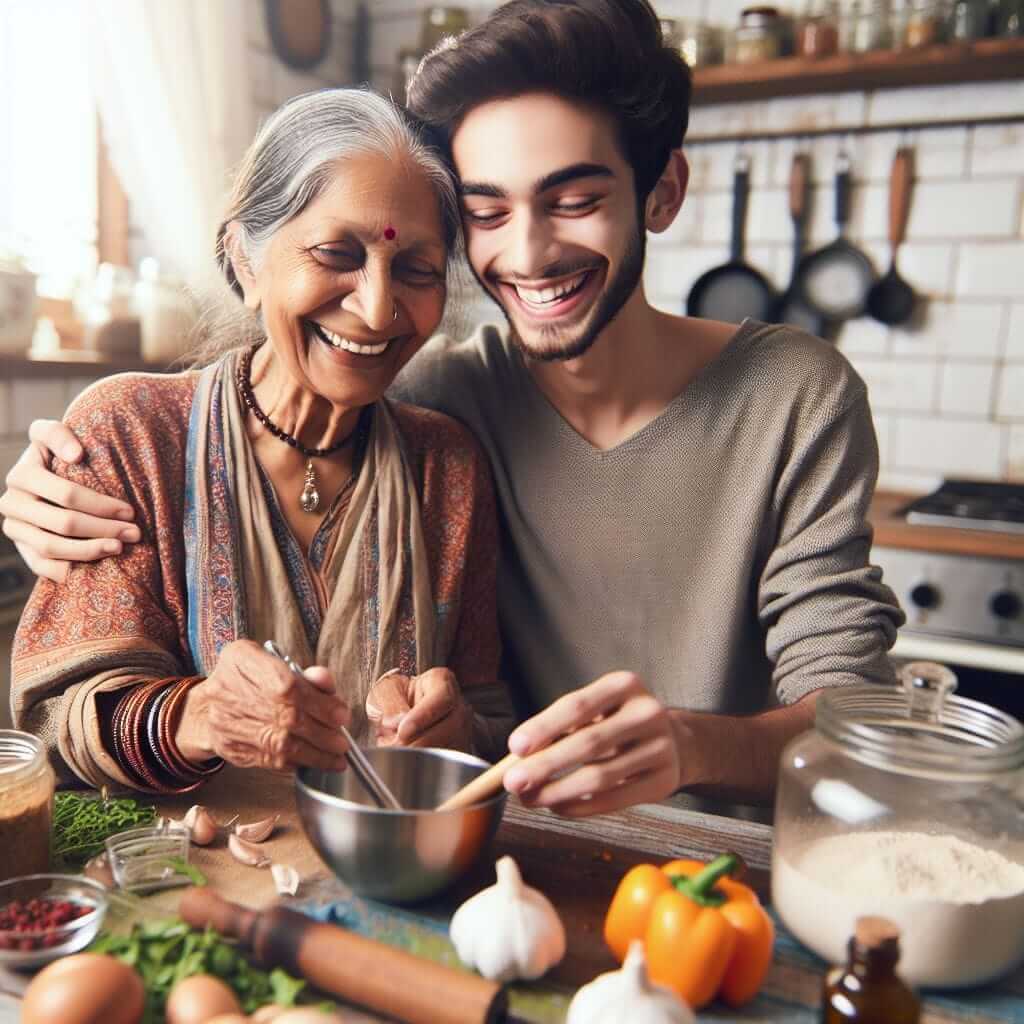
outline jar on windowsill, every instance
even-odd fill
[[[1010,715],[982,703],[952,695],[957,679],[947,667],[918,661],[901,669],[899,686],[854,684],[829,688],[817,698],[815,728],[792,741],[782,753],[776,802],[772,870],[772,904],[790,931],[826,961],[840,963],[857,917],[881,914],[899,925],[902,936],[901,972],[912,985],[951,988],[985,983],[1024,961],[1024,727]]]
[[[734,33],[733,58],[737,64],[753,64],[778,59],[782,53],[782,44],[783,22],[777,8],[768,6],[747,7],[741,12],[739,24]]]
[[[29,874],[44,873],[49,871],[53,797],[55,786],[55,777],[42,742],[31,734],[15,730],[0,730],[0,852],[0,882]]]

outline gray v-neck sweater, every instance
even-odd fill
[[[894,596],[868,561],[871,535],[865,518],[877,475],[877,446],[863,382],[836,349],[798,330],[746,321],[725,348],[652,422],[613,450],[598,451],[573,430],[541,393],[503,330],[487,325],[466,342],[434,339],[408,366],[396,388],[399,398],[445,411],[470,427],[490,455],[503,529],[498,595],[506,677],[526,713],[616,668],[636,670],[663,703],[702,711],[748,713],[796,700],[817,688],[860,680],[891,682],[887,652],[903,619]]]

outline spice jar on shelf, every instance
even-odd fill
[[[13,730],[0,730],[0,851],[0,881],[29,874],[43,873],[49,870],[52,811],[55,777],[42,742],[31,734]]]
[[[881,913],[901,929],[901,973],[911,985],[949,988],[986,983],[1024,960],[1024,813],[1024,727],[1008,714],[979,702],[951,695],[957,680],[947,667],[920,661],[900,670],[901,686],[855,685],[832,688],[818,696],[814,729],[793,740],[782,753],[777,793],[772,861],[772,905],[796,938],[831,963],[841,963],[857,917]]]
[[[820,58],[836,55],[839,47],[839,10],[837,0],[809,0],[803,14],[797,21],[795,36],[795,55],[807,58]]]
[[[846,52],[863,53],[889,49],[892,44],[892,35],[891,24],[892,14],[889,0],[856,0],[846,18],[843,48]]]
[[[741,12],[739,24],[734,33],[733,48],[733,58],[736,63],[751,64],[778,59],[782,54],[782,44],[784,24],[777,8],[768,6],[756,6],[746,8]]]
[[[996,34],[1002,37],[1024,37],[1024,0],[999,0],[995,10],[995,24]]]
[[[989,34],[991,9],[990,0],[954,0],[948,22],[948,33],[951,42],[970,42],[984,38]]]
[[[671,43],[692,69],[721,63],[723,58],[723,46],[720,32],[713,26],[701,21],[676,21]]]
[[[901,30],[898,37],[899,43],[903,48],[910,49],[924,48],[943,41],[944,5],[934,0],[905,0],[901,18]]]

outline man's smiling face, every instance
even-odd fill
[[[461,183],[468,257],[476,278],[505,311],[514,340],[528,357],[541,360],[568,360],[583,355],[635,291],[642,275],[646,234],[639,217],[632,169],[623,157],[611,117],[551,94],[536,93],[489,102],[471,110],[453,136],[453,152]]]

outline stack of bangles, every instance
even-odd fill
[[[166,678],[151,680],[131,688],[116,704],[110,724],[115,756],[121,768],[139,789],[160,793],[182,793],[196,789],[208,777],[221,769],[224,763],[219,757],[198,765],[188,761],[177,748],[175,739],[188,691],[203,678],[196,676],[183,678]]]

